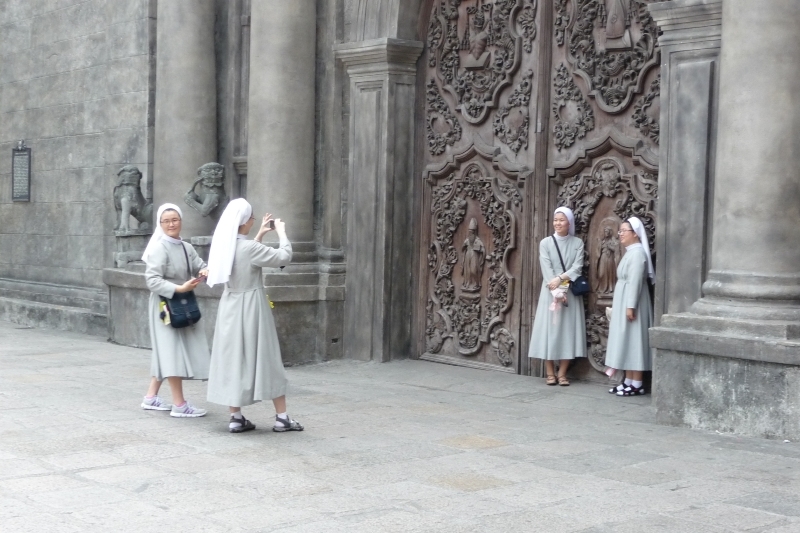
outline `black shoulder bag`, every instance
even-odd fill
[[[581,296],[590,292],[592,292],[588,281],[582,274],[575,280],[570,282],[570,291],[576,296]],[[555,236],[552,236],[553,241],[555,246],[564,272],[567,271]]]
[[[166,312],[168,312],[170,317],[170,325],[174,328],[178,329],[190,326],[198,322],[201,318],[201,314],[196,297],[193,291],[182,293],[175,293],[172,298],[160,297],[166,306]],[[186,258],[189,279],[192,278],[191,266],[185,246],[182,242],[181,244]]]

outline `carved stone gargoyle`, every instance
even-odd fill
[[[141,191],[141,182],[142,174],[136,166],[127,165],[121,168],[118,174],[119,180],[113,191],[114,201],[117,216],[116,220],[115,231],[130,232],[130,217],[133,216],[139,223],[139,230],[150,230],[153,208],[153,204],[145,199]]]
[[[224,168],[220,163],[211,162],[203,165],[197,171],[198,177],[184,197],[185,203],[200,213],[203,217],[210,216],[218,217],[228,204],[229,198],[224,189]]]

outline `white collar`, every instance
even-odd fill
[[[564,236],[561,236],[556,233],[553,234],[553,235],[558,241],[563,242],[569,239],[570,237],[570,235],[568,234]]]
[[[248,236],[246,235],[241,234],[237,234],[237,240],[247,240]]]
[[[629,250],[639,248],[643,248],[642,244],[639,242],[626,246],[626,250]]]
[[[161,236],[161,240],[164,241],[174,244],[182,244],[183,241],[180,239],[175,239],[165,234]]]

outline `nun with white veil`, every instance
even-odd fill
[[[158,224],[142,256],[146,266],[145,276],[147,287],[151,291],[148,308],[148,319],[152,349],[151,370],[151,383],[140,407],[147,410],[170,411],[171,417],[190,418],[205,416],[206,410],[194,407],[183,396],[182,379],[206,380],[208,376],[210,357],[207,339],[202,326],[193,325],[178,329],[174,328],[162,319],[160,305],[163,298],[171,299],[176,295],[194,290],[207,274],[206,265],[190,244],[181,240],[182,212],[177,205],[167,203],[160,206],[157,212]],[[171,407],[157,395],[164,378],[169,381],[173,402]]]
[[[619,239],[626,251],[617,268],[617,280],[614,292],[605,363],[611,369],[620,369],[625,371],[625,378],[622,384],[610,389],[610,393],[620,396],[632,396],[645,394],[643,383],[643,372],[652,370],[652,357],[649,342],[649,329],[653,322],[653,313],[649,288],[654,279],[654,272],[649,244],[643,223],[637,217],[632,217],[620,224]]]
[[[553,214],[554,233],[541,241],[539,247],[539,257],[543,281],[533,325],[528,357],[546,360],[546,385],[570,386],[566,375],[572,359],[586,357],[586,339],[583,297],[574,295],[570,289],[570,282],[581,276],[584,263],[584,242],[575,235],[575,224],[573,211],[566,207],[558,207]],[[555,365],[558,360],[558,375],[555,374]]]
[[[275,323],[263,284],[262,267],[283,267],[291,262],[292,248],[285,231],[285,222],[274,218],[274,228],[278,235],[280,243],[277,249],[261,243],[263,236],[273,229],[273,219],[269,213],[262,218],[260,227],[254,240],[246,239],[255,221],[250,203],[240,198],[230,202],[223,213],[213,235],[209,259],[208,285],[224,284],[225,288],[219,304],[213,344],[207,399],[212,402],[230,407],[229,432],[239,433],[255,429],[255,425],[242,415],[241,408],[263,400],[272,400],[276,411],[276,419],[272,430],[277,432],[302,431],[304,427],[287,415],[285,396],[288,382],[283,364]]]

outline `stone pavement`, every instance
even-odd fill
[[[260,428],[244,435],[228,434],[226,408],[204,402],[205,383],[187,382],[187,397],[211,411],[204,419],[173,419],[163,412],[145,412],[138,407],[148,380],[149,352],[110,344],[99,338],[55,331],[28,329],[0,321],[0,530],[4,532],[138,531],[425,532],[743,532],[800,533],[800,445],[653,425],[649,397],[619,399],[595,385],[577,383],[568,388],[546,387],[542,380],[415,361],[385,364],[342,362],[291,368],[290,413],[307,426],[304,433],[277,434],[270,431],[272,405],[255,405],[244,411]]]

